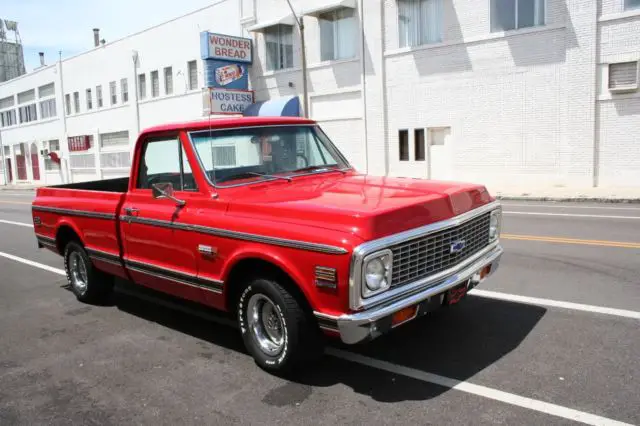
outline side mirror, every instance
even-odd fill
[[[167,198],[173,200],[179,206],[183,206],[187,203],[183,200],[177,199],[174,195],[174,189],[172,183],[157,183],[152,185],[152,195],[154,199],[158,199]]]

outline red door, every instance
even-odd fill
[[[23,155],[16,155],[16,162],[17,176],[18,180],[27,180],[27,174],[26,157]]]
[[[32,170],[33,176],[33,180],[40,180],[39,158],[38,157],[37,149],[35,145],[32,146],[31,156]]]
[[[128,192],[123,207],[124,219],[120,222],[125,246],[125,262],[131,276],[136,283],[151,287],[157,290],[195,301],[204,301],[204,295],[197,277],[197,247],[191,240],[192,233],[184,228],[190,221],[186,219],[193,214],[194,207],[193,198],[197,198],[199,194],[182,190],[181,146],[177,134],[146,141],[142,147],[141,170],[134,183],[135,187]],[[153,199],[151,187],[153,183],[171,182],[174,186],[176,197],[187,201],[183,207],[177,206],[175,201],[168,199]]]

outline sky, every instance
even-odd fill
[[[38,52],[45,52],[45,63],[49,65],[57,61],[60,50],[63,58],[91,49],[93,45],[93,28],[100,28],[100,37],[108,42],[120,38],[212,4],[215,0],[101,0],[2,0],[0,11],[0,19],[17,21],[19,33],[22,40],[26,67],[29,72],[40,65]]]

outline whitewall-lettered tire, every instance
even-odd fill
[[[244,343],[247,349],[261,368],[273,372],[289,372],[303,365],[307,365],[322,355],[323,351],[322,339],[317,326],[313,320],[296,298],[277,282],[270,279],[257,278],[252,280],[241,293],[237,306],[238,319]]]

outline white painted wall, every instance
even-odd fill
[[[597,184],[604,186],[640,186],[640,141],[637,137],[640,133],[640,92],[616,94],[608,91],[609,64],[619,62],[640,61],[640,10],[624,11],[624,0],[602,0],[602,13],[599,19],[600,37],[598,62],[597,113],[597,144],[599,149],[597,159],[598,165]]]
[[[635,135],[640,134],[640,92],[613,95],[607,90],[608,63],[640,59],[640,11],[624,11],[624,0],[546,0],[546,26],[491,34],[489,0],[443,0],[443,43],[399,49],[396,0],[357,0],[358,31],[356,57],[347,61],[320,61],[320,29],[317,17],[305,15],[310,103],[310,114],[358,169],[374,174],[419,177],[449,175],[454,179],[486,183],[490,188],[511,187],[618,185],[640,185],[639,144]],[[202,116],[200,90],[187,89],[187,61],[198,60],[198,88],[204,84],[199,49],[199,32],[205,30],[254,38],[254,62],[249,76],[258,101],[303,93],[298,31],[294,30],[294,68],[280,71],[266,71],[263,33],[249,33],[246,28],[290,14],[283,0],[217,0],[211,6],[90,51],[0,85],[0,98],[55,81],[58,119],[0,129],[4,145],[59,139],[66,155],[66,136],[94,135],[94,170],[75,170],[72,175],[76,181],[124,175],[124,170],[100,170],[99,133],[128,130],[132,149],[138,130],[161,123],[197,119]],[[413,129],[451,128],[445,146],[426,147],[426,161],[415,161]],[[80,93],[81,112],[63,118],[65,94]],[[399,161],[398,129],[409,129],[410,161]],[[136,86],[138,73],[146,74],[147,98],[136,107]],[[172,66],[174,94],[164,94],[163,68]],[[62,176],[45,173],[41,158],[42,183],[56,183],[67,177],[66,161]],[[151,98],[151,70],[160,74],[160,97]],[[119,79],[128,78],[129,102],[122,104]],[[325,0],[298,0],[294,2],[299,12]],[[104,108],[96,109],[95,86],[102,85]],[[110,106],[109,84],[116,81],[118,103]],[[92,88],[94,110],[86,111],[86,88]],[[139,61],[134,68],[132,51],[137,50]]]

